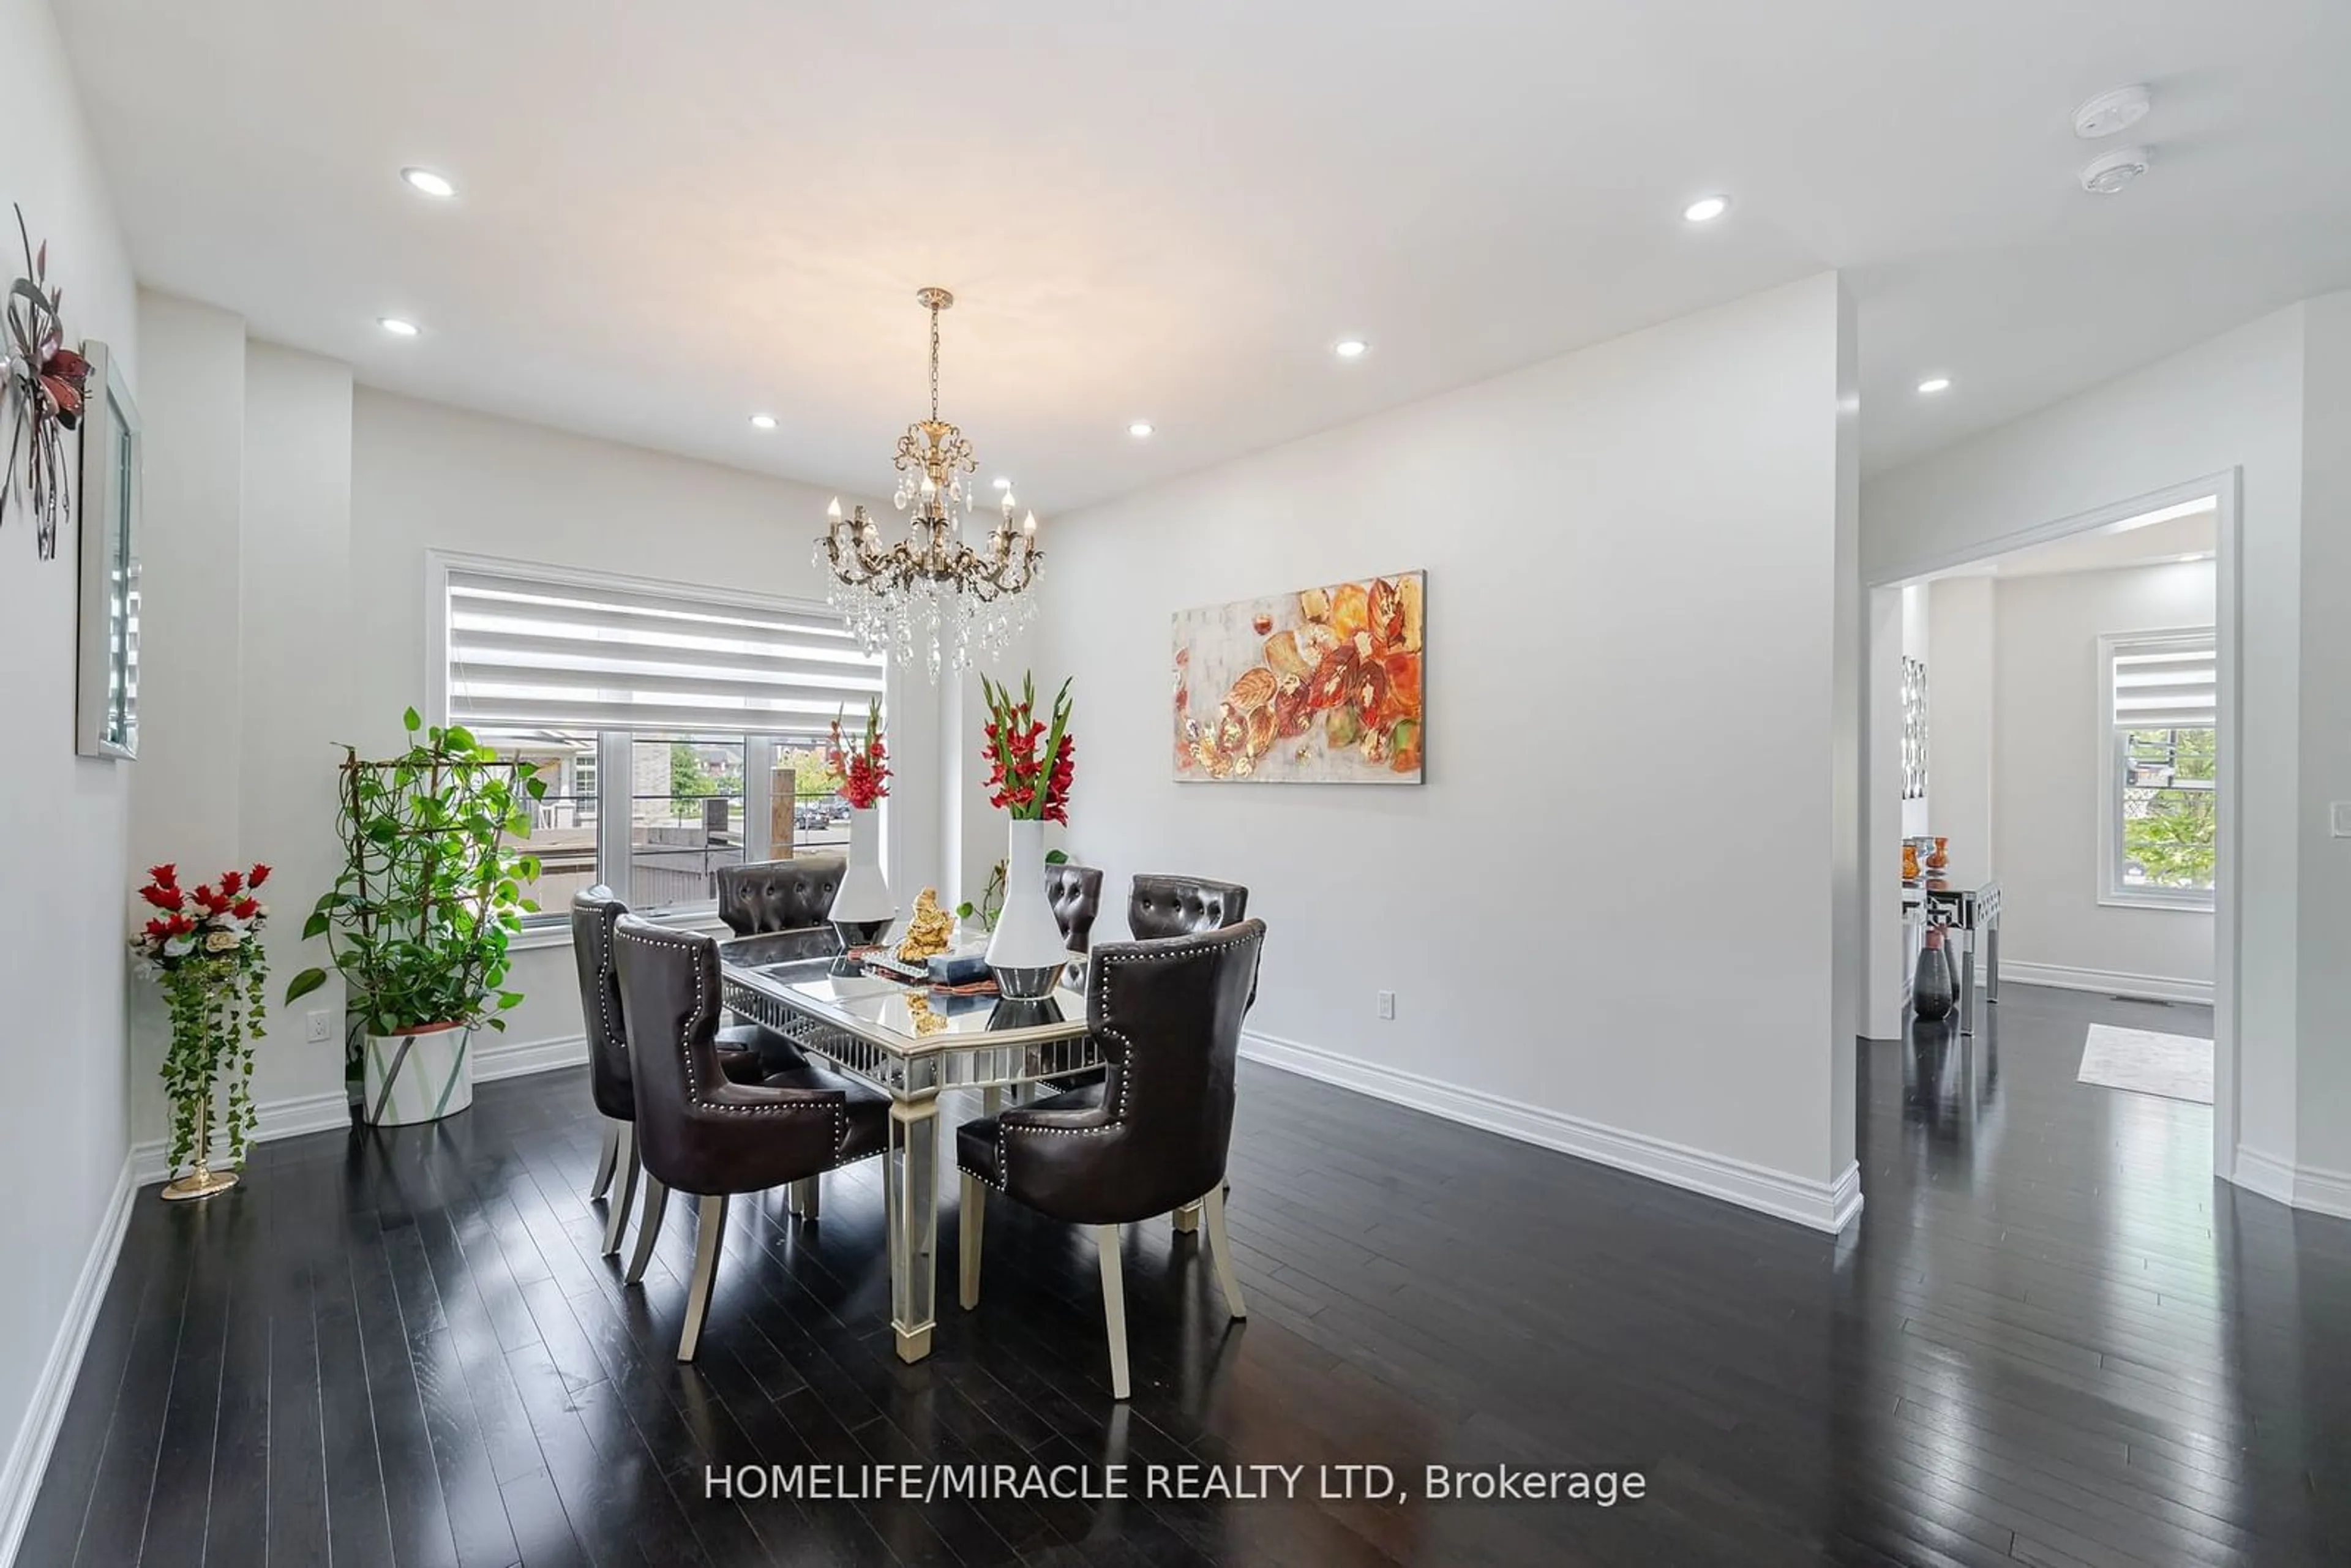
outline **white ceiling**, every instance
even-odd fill
[[[946,320],[945,413],[1048,515],[1820,269],[1846,268],[1860,303],[1865,459],[1877,467],[1946,444],[2299,297],[2351,284],[2351,6],[2335,0],[1993,0],[1941,7],[1859,0],[1451,0],[1440,8],[1305,0],[1004,5],[925,0],[875,6],[723,0],[582,6],[575,0],[409,0],[389,6],[297,0],[72,0],[57,8],[143,281],[245,313],[256,334],[350,361],[371,384],[868,493],[882,490],[896,432],[922,411],[924,326],[913,290],[936,281],[960,296]],[[2121,197],[2085,196],[2069,111],[2091,92],[2133,79],[2154,84],[2153,172]],[[433,204],[396,179],[413,162],[449,173],[459,198]],[[1687,200],[1723,189],[1738,204],[1706,229],[1680,222]],[[395,342],[373,325],[385,313],[413,317],[426,335]],[[1328,345],[1353,333],[1374,344],[1360,362],[1335,361]],[[1910,390],[1935,371],[1956,385],[1932,401]]]

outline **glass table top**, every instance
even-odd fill
[[[1046,999],[1021,1001],[993,996],[954,996],[866,972],[852,959],[817,958],[756,966],[724,964],[726,978],[756,988],[791,1008],[898,1051],[1005,1045],[1071,1039],[1086,1033],[1087,1006],[1082,993],[1063,986]]]

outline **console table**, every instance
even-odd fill
[[[1962,885],[1937,877],[1903,883],[1904,918],[1925,920],[1929,902],[1949,912],[1949,928],[1963,933],[1959,992],[1961,1033],[1973,1033],[1979,1004],[1974,982],[1976,957],[1980,945],[1985,956],[1986,981],[1982,1003],[1997,1003],[1999,997],[1999,929],[2002,897],[1998,881],[1990,879],[1973,885]]]

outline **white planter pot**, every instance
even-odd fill
[[[1003,997],[1030,999],[1049,995],[1071,955],[1046,895],[1042,841],[1044,823],[1037,820],[1011,820],[1010,823],[1005,902],[985,955]]]
[[[363,1056],[362,1115],[370,1124],[402,1125],[432,1121],[469,1108],[474,1094],[469,1027],[444,1026],[414,1032],[387,1036],[367,1036]]]
[[[849,815],[851,827],[848,864],[827,917],[834,925],[844,948],[878,943],[898,912],[880,864],[878,813],[874,808],[853,808]]]

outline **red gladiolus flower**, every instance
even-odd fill
[[[148,937],[154,940],[162,940],[170,935],[170,928],[167,923],[161,919],[151,919],[145,924],[144,932]]]
[[[151,879],[159,887],[165,889],[176,888],[176,864],[168,862],[149,868]]]
[[[240,919],[251,919],[259,912],[260,906],[258,901],[248,896],[237,900],[231,907],[231,914]]]
[[[242,873],[232,870],[223,873],[220,879],[220,890],[225,896],[235,897],[242,892],[245,884],[245,879]]]
[[[273,868],[267,864],[256,862],[251,868],[246,879],[248,887],[257,889],[263,884],[271,873]]]
[[[196,922],[184,913],[174,913],[166,923],[168,933],[172,936],[192,935],[196,928]]]
[[[146,902],[157,908],[168,911],[177,911],[183,907],[183,897],[179,890],[159,883],[141,889],[141,895]]]

